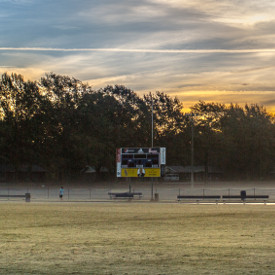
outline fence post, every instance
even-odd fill
[[[30,202],[31,196],[31,194],[29,193],[25,193],[25,200],[26,202]]]

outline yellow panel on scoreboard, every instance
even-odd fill
[[[122,168],[121,171],[121,177],[160,177],[160,172],[161,174],[160,168]]]

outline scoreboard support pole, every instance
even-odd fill
[[[132,189],[131,180],[130,176],[129,178],[126,178],[128,183],[129,194],[130,192],[131,194]]]
[[[130,177],[129,179],[129,193],[131,193],[132,192],[131,179]]]
[[[154,178],[151,178],[151,201],[154,201]]]

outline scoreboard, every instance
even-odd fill
[[[157,147],[151,148],[145,147],[139,148],[121,148],[117,149],[116,155],[117,169],[117,177],[161,177],[164,173],[164,167],[166,163],[166,147]]]

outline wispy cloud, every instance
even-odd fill
[[[0,47],[0,51],[25,51],[60,52],[111,52],[116,53],[114,52],[143,53],[181,53],[237,53],[275,53],[275,48],[251,49],[250,48],[246,49],[149,49],[143,48],[145,49],[127,48],[129,49],[123,48],[58,48],[36,47]]]

